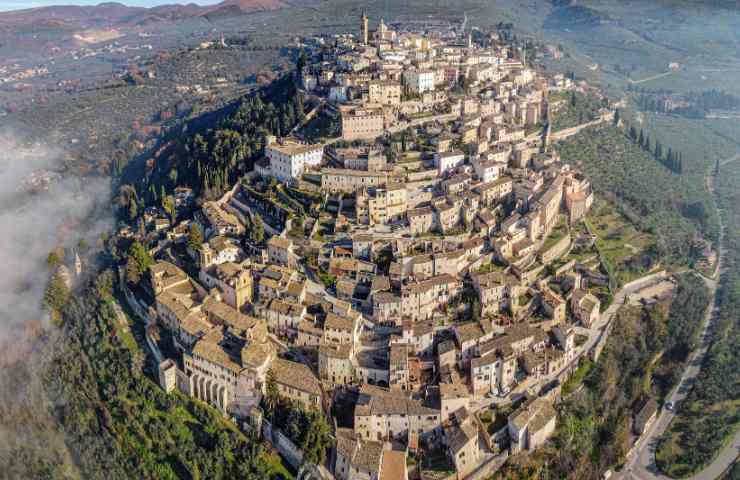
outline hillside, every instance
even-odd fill
[[[203,16],[219,11],[229,11],[236,14],[267,10],[275,10],[288,7],[311,5],[316,0],[300,0],[288,2],[283,0],[226,0],[215,5],[201,6],[192,3],[184,5],[180,4],[166,5],[148,8],[127,6],[120,3],[110,2],[92,6],[54,6],[4,12],[0,12],[0,32],[17,32],[41,29],[81,29],[97,27],[119,28],[130,27],[154,21],[175,21],[193,17]]]

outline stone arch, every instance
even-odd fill
[[[200,400],[204,400],[205,398],[205,390],[204,392],[205,386],[205,379],[203,376],[199,376],[199,394],[198,399]]]
[[[196,374],[192,374],[189,379],[190,383],[190,395],[195,398],[197,398],[197,386],[198,388],[197,382],[198,378]]]
[[[211,389],[211,393],[212,403],[218,407],[218,390],[219,384],[215,381],[213,381]]]
[[[225,386],[221,386],[219,389],[219,403],[221,408],[224,413],[226,412],[227,402],[227,391]]]
[[[209,378],[205,383],[205,393],[204,397],[206,398],[202,399],[208,403],[211,403],[212,382]]]

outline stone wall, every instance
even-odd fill
[[[547,250],[540,253],[540,256],[543,263],[546,264],[550,263],[567,252],[571,245],[571,238],[569,234],[566,234],[562,239],[557,242]]]
[[[303,453],[280,429],[274,428],[270,422],[267,419],[263,420],[262,429],[263,437],[271,442],[281,455],[291,466],[297,470],[300,468],[303,463]]]

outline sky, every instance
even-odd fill
[[[39,7],[59,5],[97,5],[105,0],[10,0],[0,0],[0,11],[4,11]],[[156,5],[182,3],[212,4],[219,3],[219,0],[114,0],[127,5],[151,7]]]

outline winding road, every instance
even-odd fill
[[[699,342],[699,348],[692,353],[678,385],[678,386],[666,401],[675,404],[685,398],[691,391],[711,343],[712,327],[717,321],[719,310],[718,287],[721,280],[726,252],[723,243],[725,227],[721,214],[715,187],[714,165],[710,165],[706,177],[706,184],[711,194],[715,210],[718,212],[720,229],[719,240],[719,251],[716,280],[704,278],[711,292],[711,300],[705,316]],[[655,453],[659,439],[676,415],[673,411],[662,409],[658,417],[638,441],[632,451],[628,454],[624,469],[615,478],[629,480],[642,480],[671,479],[659,471],[655,462]],[[713,480],[720,477],[738,458],[740,451],[740,430],[735,436],[708,466],[688,480]],[[720,166],[740,159],[740,152],[732,157],[720,162]]]

